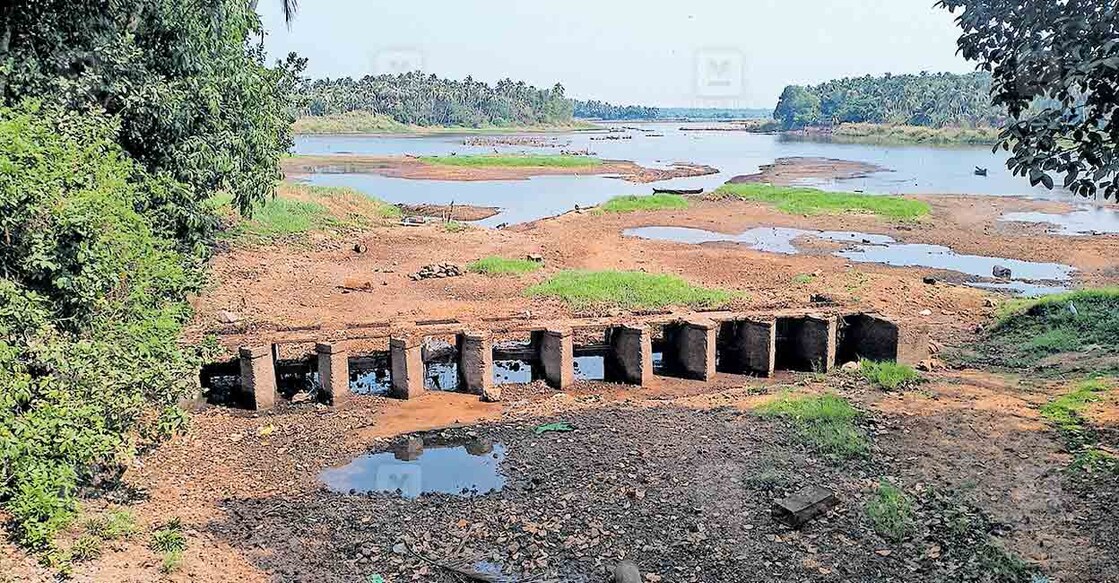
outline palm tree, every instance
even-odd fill
[[[298,0],[282,0],[283,10],[286,24],[290,27],[298,7]]]

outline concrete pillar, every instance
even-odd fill
[[[648,385],[654,377],[653,368],[651,333],[645,326],[633,325],[624,325],[611,329],[610,342],[613,353],[613,361],[616,365],[620,381],[627,384]]]
[[[463,389],[467,392],[483,396],[494,396],[493,387],[493,346],[492,335],[487,332],[481,332],[465,331],[458,336],[459,372],[462,377]]]
[[[765,321],[737,320],[723,323],[727,336],[719,364],[728,372],[769,377],[773,375],[776,363],[776,320]]]
[[[568,329],[548,329],[534,333],[546,382],[551,387],[562,390],[567,388],[573,384],[575,379],[572,330]]]
[[[392,337],[389,343],[390,349],[391,387],[390,396],[395,398],[408,399],[417,397],[424,392],[424,365],[422,357],[422,344],[419,338],[413,337]]]
[[[837,345],[837,316],[806,316],[795,343],[804,359],[808,362],[813,372],[828,373],[835,366]]]
[[[253,347],[241,347],[239,351],[241,378],[241,390],[246,395],[248,404],[255,410],[267,410],[274,407],[278,398],[273,353],[273,348],[268,346],[257,346]]]
[[[350,395],[349,382],[349,371],[348,352],[342,349],[337,345],[330,343],[317,343],[316,350],[318,361],[318,368],[320,383],[325,394],[327,402],[334,404],[338,404],[348,399]]]
[[[682,373],[689,378],[698,380],[709,381],[713,379],[716,371],[717,326],[712,320],[697,319],[685,321],[678,332],[676,340],[678,344],[676,350]]]

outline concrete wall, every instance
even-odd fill
[[[716,371],[717,324],[709,320],[698,319],[683,322],[675,334],[676,340],[676,354],[681,374],[688,378],[706,381],[713,379]]]
[[[412,399],[424,393],[424,365],[422,357],[422,343],[418,337],[393,337],[389,343],[390,349],[391,377],[392,389],[389,396],[402,399]]]
[[[834,367],[836,358],[837,318],[833,316],[798,316],[777,318],[778,341],[776,347],[776,364],[778,368],[797,371],[827,373]]]
[[[326,402],[337,405],[350,397],[349,380],[349,371],[348,352],[331,343],[319,343],[315,346],[318,359],[318,369],[320,382],[325,395]]]
[[[266,410],[274,407],[278,398],[276,384],[275,366],[272,346],[256,346],[254,347],[240,347],[239,352],[241,379],[241,389],[245,396],[245,400],[254,410]]]
[[[485,332],[466,331],[458,336],[459,372],[462,378],[463,389],[467,392],[485,397],[489,400],[497,400],[499,393],[494,392],[493,377],[493,345],[492,334]]]

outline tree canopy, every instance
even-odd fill
[[[1005,117],[1001,109],[993,104],[988,94],[992,77],[985,72],[961,75],[946,73],[913,75],[865,76],[839,79],[812,86],[787,86],[781,95],[773,116],[788,129],[810,126],[829,126],[844,123],[877,123],[940,127],[952,126],[971,127],[996,125]]]
[[[1032,184],[1054,185],[1053,175],[1063,177],[1063,185],[1084,196],[1100,196],[1119,199],[1119,2],[1092,0],[942,0],[939,5],[953,12],[963,8],[956,20],[963,32],[958,42],[960,53],[993,76],[990,92],[995,105],[1005,107],[1010,116],[1000,136],[1000,146],[1012,154],[1007,166],[1018,175],[1028,176]]]

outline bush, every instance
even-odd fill
[[[69,523],[75,512],[77,487],[114,476],[145,442],[157,438],[164,419],[177,414],[176,402],[192,388],[195,361],[178,346],[179,331],[191,314],[184,296],[199,286],[197,259],[177,253],[175,241],[159,236],[151,218],[140,213],[152,199],[166,199],[174,183],[150,177],[127,158],[112,140],[117,128],[96,114],[64,115],[29,105],[15,110],[0,108],[0,230],[10,243],[0,247],[0,369],[0,501],[11,515],[16,539],[33,548],[48,548],[54,534]]]

